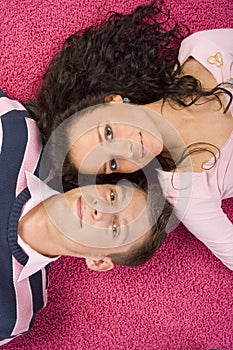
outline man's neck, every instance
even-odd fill
[[[43,201],[41,202],[23,216],[20,220],[18,226],[18,234],[26,244],[39,253],[46,256],[51,257],[55,257],[59,255],[65,255],[60,241],[61,239],[59,234],[54,225],[50,222],[49,217],[45,209]]]

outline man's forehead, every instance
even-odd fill
[[[133,211],[135,207],[134,206],[143,208],[146,200],[146,194],[139,189],[133,185],[128,181],[128,185],[125,184],[121,184],[121,181],[115,185],[106,184],[104,185],[96,185],[88,186],[80,188],[80,192],[84,199],[90,206],[95,208],[103,212],[110,213],[120,213],[130,208],[131,211]],[[112,204],[109,197],[111,194],[111,190],[116,197],[114,199]],[[140,197],[140,201],[134,201]],[[107,193],[107,198],[105,197]],[[144,199],[145,197],[145,201],[142,201]],[[123,183],[126,181],[122,181]]]
[[[136,241],[145,236],[151,229],[153,225],[152,224],[150,216],[150,213],[147,206],[145,206],[143,210],[132,220],[126,219],[124,224],[121,228],[122,235],[124,236],[124,240],[121,243],[121,245],[125,245]]]
[[[109,228],[104,228],[98,229],[98,233],[99,239],[94,243],[92,240],[92,243],[88,242],[88,237],[83,237],[82,242],[83,243],[94,248],[120,248],[129,245],[133,244],[137,241],[144,240],[145,236],[150,232],[152,226],[151,222],[150,217],[146,208],[145,207],[144,211],[133,220],[131,221],[126,218],[121,222],[119,235],[116,240],[111,240],[111,246],[107,243],[100,239],[102,236],[103,238],[105,234],[109,236],[110,233]],[[91,226],[89,228],[89,232],[93,231],[93,234],[96,235],[96,228]]]

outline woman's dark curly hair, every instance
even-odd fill
[[[149,5],[137,7],[133,13],[127,15],[114,13],[101,23],[80,31],[70,36],[64,43],[60,52],[55,55],[43,77],[42,85],[35,99],[24,104],[30,113],[34,116],[38,123],[44,142],[48,140],[53,130],[65,119],[74,113],[89,106],[105,102],[105,97],[113,93],[128,97],[133,104],[145,104],[154,102],[161,99],[169,99],[183,106],[187,106],[185,102],[191,96],[190,105],[202,96],[216,95],[217,99],[222,89],[218,85],[214,90],[206,91],[202,90],[200,83],[193,77],[188,75],[179,77],[181,69],[178,59],[178,53],[181,41],[190,33],[187,27],[176,24],[170,29],[168,29],[170,21],[169,11],[165,11],[163,7],[163,0],[154,0]],[[227,90],[223,91],[230,94]]]
[[[64,43],[60,52],[55,55],[43,77],[42,85],[35,99],[24,104],[30,113],[34,116],[38,123],[44,142],[48,140],[53,130],[65,119],[74,113],[89,106],[105,102],[105,97],[113,93],[128,97],[134,104],[146,104],[174,95],[176,99],[186,97],[179,93],[181,86],[175,89],[175,76],[180,73],[180,67],[177,57],[180,44],[183,38],[189,33],[185,27],[180,27],[176,24],[171,29],[167,29],[170,15],[163,10],[163,0],[159,3],[155,0],[150,5],[137,7],[133,13],[126,15],[115,13],[101,23],[95,25],[71,35]]]
[[[106,102],[106,97],[111,94],[118,94],[123,97],[127,97],[135,104],[147,104],[162,99],[186,107],[186,100],[190,101],[188,105],[195,103],[200,97],[213,95],[220,100],[219,95],[224,89],[218,86],[210,91],[202,89],[200,82],[192,76],[180,76],[181,67],[178,61],[178,53],[181,41],[189,34],[189,30],[184,26],[176,24],[171,26],[169,12],[163,9],[163,0],[153,0],[150,5],[137,7],[133,13],[127,15],[115,13],[101,23],[80,31],[70,36],[64,43],[60,52],[55,55],[43,77],[42,85],[35,99],[24,103],[25,107],[37,121],[44,143],[48,141],[53,131],[65,120],[75,113],[85,108]],[[112,256],[113,261],[118,264],[131,265],[137,265],[146,261],[162,245],[167,233],[167,225],[172,213],[172,207],[166,200],[163,210],[159,217],[154,217],[154,223],[149,239],[145,241],[143,247],[134,247],[132,251],[122,256]],[[63,170],[63,183],[66,191],[77,186],[77,171],[70,162],[67,155]],[[138,182],[140,178],[139,174],[141,170],[134,174],[119,174],[120,178],[127,177]],[[110,177],[106,178],[104,174],[98,178],[100,182],[111,182]],[[52,159],[56,157],[55,147]],[[117,174],[112,174],[115,182]],[[151,203],[153,213],[156,211]],[[173,163],[170,168],[174,168]],[[153,167],[153,176],[155,176]]]
[[[42,85],[35,99],[24,103],[25,107],[37,121],[44,143],[49,139],[53,131],[65,120],[73,114],[83,109],[106,101],[106,96],[117,93],[123,97],[127,96],[133,104],[145,104],[154,102],[161,99],[176,103],[181,106],[186,107],[196,102],[200,97],[214,95],[220,102],[219,93],[226,92],[230,97],[229,107],[232,98],[231,93],[219,86],[209,91],[202,89],[200,82],[194,77],[188,75],[180,76],[181,67],[178,61],[178,53],[181,41],[189,34],[189,30],[184,26],[176,24],[169,30],[170,22],[169,11],[164,11],[163,0],[154,0],[148,5],[137,7],[133,13],[129,14],[113,13],[101,23],[80,31],[69,37],[64,43],[60,52],[55,55],[43,77]],[[167,159],[160,154],[159,158],[164,170],[173,170],[175,166],[168,153]],[[67,157],[64,174],[69,177],[66,172],[73,170]]]
[[[55,55],[43,77],[42,85],[35,99],[23,104],[37,121],[44,143],[48,141],[53,131],[65,120],[75,113],[88,107],[104,103],[107,95],[116,94],[127,97],[135,104],[148,104],[163,98],[186,99],[185,87],[181,88],[182,84],[176,88],[176,76],[182,71],[178,59],[179,44],[189,32],[186,27],[176,24],[169,29],[169,13],[163,10],[163,1],[153,0],[149,6],[140,6],[131,14],[126,15],[115,13],[101,23],[95,25],[71,35],[64,43],[60,52]],[[67,154],[63,168],[62,178],[64,190],[67,191],[77,186],[93,183],[115,183],[124,178],[139,185],[150,197],[149,204],[153,218],[153,224],[150,232],[143,245],[136,245],[127,253],[110,257],[116,264],[129,265],[139,265],[149,259],[162,244],[170,230],[169,224],[171,221],[173,208],[164,198],[157,177],[154,172],[154,166],[151,167],[153,174],[152,178],[156,183],[148,185],[149,176],[144,169],[132,174],[118,174],[91,176],[79,174],[71,163]],[[55,141],[51,157],[54,165],[60,149],[56,151],[57,139]],[[164,202],[162,210],[157,216],[158,194]],[[62,133],[59,141],[61,144],[67,142]]]

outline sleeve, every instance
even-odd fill
[[[178,58],[181,65],[183,65],[187,59],[191,56],[204,66],[214,77],[219,84],[229,81],[233,78],[233,29],[227,28],[225,29],[221,29],[209,30],[197,32],[189,36],[183,40],[180,47],[179,54]]]
[[[232,56],[233,54],[233,29],[228,28],[224,29],[219,29],[200,31],[192,34],[184,39],[181,44],[179,52],[179,60],[182,65],[188,57],[192,56],[199,61],[200,60],[207,55],[208,56],[215,50],[219,51],[223,50]]]
[[[230,269],[233,270],[233,225],[228,216],[224,213],[218,200],[210,199],[208,202],[205,200],[192,199],[189,209],[186,215],[182,218],[182,222],[193,235],[203,243],[206,247],[210,249],[215,256],[222,261],[222,263]],[[177,213],[178,218],[180,213]]]
[[[38,127],[36,122],[29,114],[22,104],[6,95],[0,90],[0,163],[1,169],[9,163],[8,171],[11,175],[11,179],[18,179],[15,188],[16,197],[26,186],[26,181],[25,170],[34,173],[38,165],[42,148],[42,143]],[[6,182],[10,175],[6,172],[5,177]],[[4,181],[3,173],[1,173],[1,180]],[[11,158],[11,163],[7,162]]]

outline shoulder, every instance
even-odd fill
[[[202,31],[196,32],[187,37],[182,41],[179,52],[179,60],[182,65],[187,58],[191,56],[197,59],[200,57],[204,56],[204,57],[216,52],[222,51],[227,52],[233,54],[233,29],[227,28],[218,29]]]
[[[178,57],[180,63],[184,70],[185,67],[185,74],[191,74],[204,83],[204,86],[208,88],[212,88],[218,84],[221,84],[231,79],[233,73],[232,69],[233,57],[233,29],[227,28],[225,29],[218,29],[202,31],[194,33],[189,36],[182,41]],[[192,62],[188,62],[191,56],[194,60]]]
[[[32,118],[28,112],[22,104],[18,101],[13,98],[10,97],[1,90],[0,91],[0,115],[1,119],[2,117],[10,115],[15,117],[17,116],[26,117],[31,119]]]
[[[188,36],[183,40],[181,44],[181,48],[182,48],[187,45],[203,45],[204,42],[208,41],[217,44],[221,44],[225,41],[233,42],[233,29],[229,28],[221,28],[219,29],[207,30],[195,32]]]
[[[20,145],[20,144],[23,138],[26,143],[29,139],[36,143],[40,143],[40,137],[38,128],[37,124],[22,104],[18,101],[8,96],[0,89],[0,145],[2,145],[3,139],[6,143],[10,138],[13,143],[15,138],[15,146]]]
[[[20,193],[25,186],[25,171],[34,172],[38,165],[42,149],[41,137],[35,120],[30,115],[21,103],[9,97],[0,90],[0,167],[8,168],[11,169],[11,178],[17,179],[17,188],[16,193]],[[4,179],[9,182],[9,175],[3,171],[1,174],[1,182]]]

